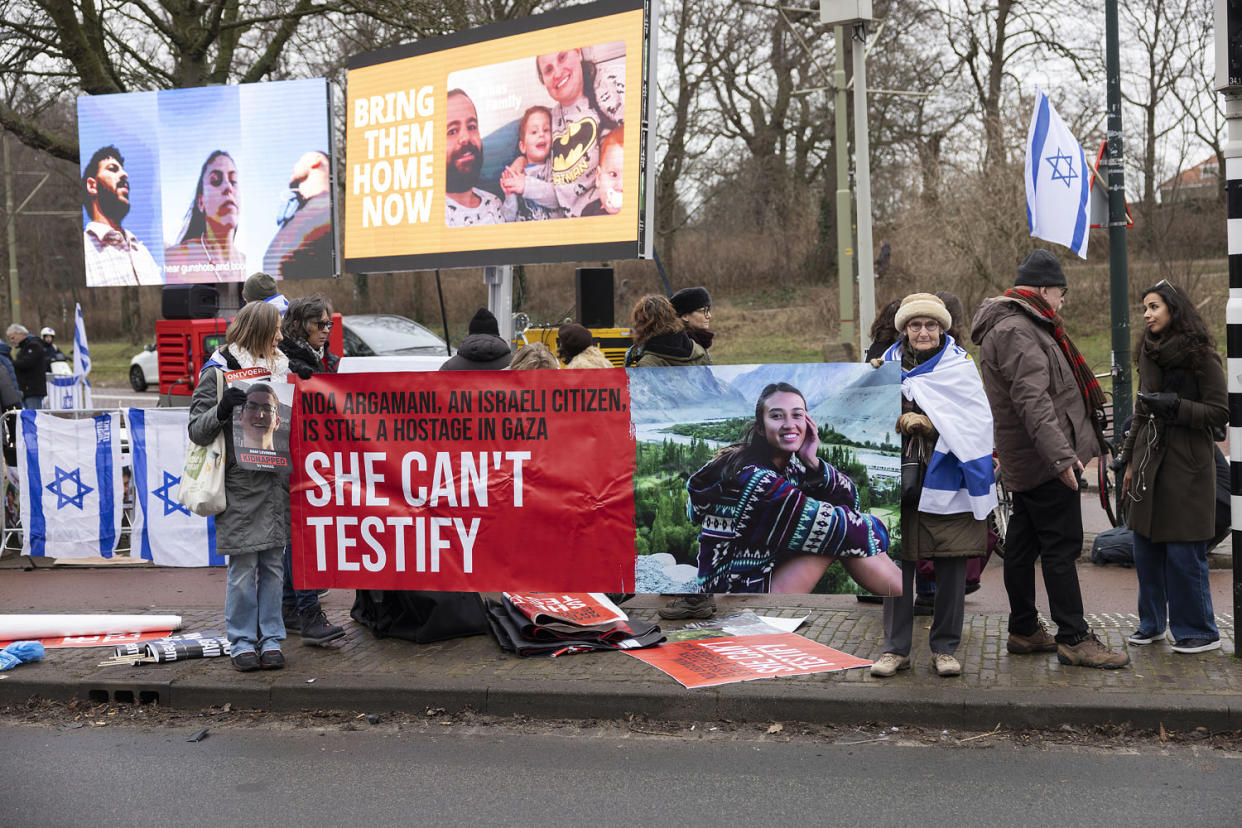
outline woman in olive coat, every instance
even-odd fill
[[[1139,627],[1127,640],[1134,645],[1147,645],[1165,634],[1167,621],[1175,652],[1196,653],[1221,647],[1212,604],[1207,563],[1207,542],[1215,532],[1215,474],[1213,430],[1223,428],[1228,419],[1227,385],[1213,338],[1196,309],[1183,291],[1163,280],[1143,293],[1143,313],[1146,330],[1134,349],[1139,378],[1134,423],[1127,436],[1124,453],[1129,464],[1121,487],[1129,508],[1128,525],[1134,532],[1134,555],[1139,584]]]

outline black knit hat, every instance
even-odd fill
[[[590,331],[582,325],[574,323],[568,323],[558,328],[558,353],[562,360],[566,362],[592,345],[593,339]]]
[[[495,336],[499,336],[499,330],[498,323],[494,315],[485,308],[480,307],[470,321],[468,327],[468,334],[489,334]]]
[[[688,314],[703,308],[710,307],[711,301],[708,291],[703,287],[692,287],[677,291],[671,298],[671,302],[677,315],[680,316]]]
[[[1067,281],[1057,257],[1049,251],[1042,249],[1036,249],[1019,265],[1014,285],[1036,287],[1067,286]]]

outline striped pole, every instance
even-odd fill
[[[1234,0],[1217,0],[1215,21],[1217,89],[1225,98],[1226,138],[1223,149],[1226,176],[1229,297],[1226,310],[1227,332],[1227,365],[1230,419],[1230,439],[1233,613],[1235,621],[1242,616],[1242,52],[1236,34],[1242,27],[1242,4]],[[1241,656],[1235,648],[1235,657]]]

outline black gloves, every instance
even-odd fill
[[[1149,412],[1160,419],[1170,420],[1176,417],[1180,404],[1180,397],[1175,392],[1157,392],[1153,393],[1138,393],[1138,399],[1143,402]]]
[[[313,375],[313,370],[307,363],[301,362],[290,362],[290,369],[297,374],[298,377],[304,380],[309,380]]]
[[[234,408],[245,403],[246,395],[244,391],[239,388],[233,387],[225,390],[219,403],[217,409],[217,419],[221,422],[228,421],[231,417]]]

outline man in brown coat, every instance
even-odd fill
[[[1116,669],[1129,663],[1128,654],[1111,651],[1087,628],[1075,561],[1081,552],[1083,539],[1079,478],[1084,463],[1099,453],[1089,409],[1103,404],[1102,393],[1063,327],[1059,312],[1069,287],[1056,256],[1044,250],[1036,250],[1019,266],[1014,289],[984,302],[973,320],[972,338],[981,348],[981,372],[994,419],[994,438],[1005,486],[1014,496],[1006,543],[1004,578],[1011,608],[1007,650],[1016,654],[1056,651],[1062,664]],[[1035,601],[1035,560],[1040,559],[1052,620],[1059,626],[1055,639],[1039,623]]]

